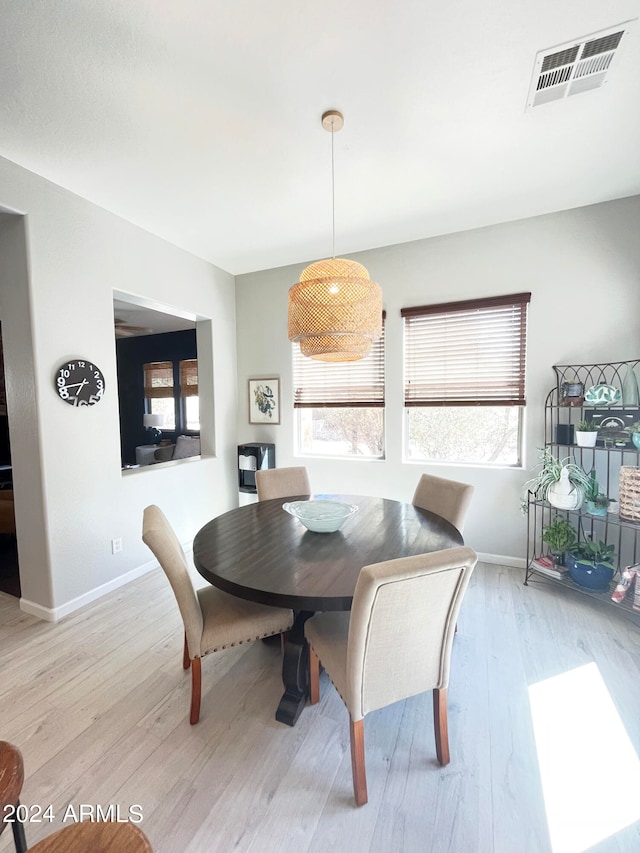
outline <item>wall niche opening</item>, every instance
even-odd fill
[[[213,451],[212,383],[207,383],[209,393],[203,392],[202,375],[211,376],[211,323],[208,319],[120,292],[114,292],[113,304],[118,386],[121,456],[122,471],[149,470],[152,466],[197,458]],[[203,448],[202,434],[206,435]]]

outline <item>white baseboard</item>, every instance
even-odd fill
[[[24,598],[20,598],[20,610],[49,622],[56,622],[73,612],[118,588],[136,579],[158,567],[157,561],[151,560],[128,572],[55,608],[49,608]],[[515,568],[524,569],[526,561],[522,558],[490,554],[478,553],[479,561],[487,563],[508,566]],[[182,545],[186,555],[192,551],[192,542]]]
[[[120,587],[157,568],[159,564],[153,559],[138,567],[55,608],[49,608],[24,598],[20,598],[20,610],[49,622],[56,622],[73,612]],[[182,546],[186,554],[192,550],[192,542]]]
[[[517,557],[491,554],[478,553],[478,558],[480,562],[507,566],[520,569],[524,569],[526,566],[526,559]]]
[[[37,603],[21,597],[20,602],[20,609],[29,614],[46,621],[53,622],[57,621],[54,609],[42,606]]]

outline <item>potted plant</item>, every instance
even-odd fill
[[[610,500],[608,496],[600,491],[599,485],[597,481],[595,469],[592,469],[589,475],[589,483],[585,495],[585,500],[587,512],[595,516],[606,516],[609,508]]]
[[[555,564],[561,566],[565,565],[565,552],[574,546],[577,539],[576,530],[569,520],[556,514],[554,519],[547,527],[543,529],[542,540],[549,546],[550,552]]]
[[[569,456],[561,459],[555,457],[549,448],[544,448],[539,451],[540,455],[540,462],[539,469],[535,476],[527,481],[524,485],[523,507],[526,512],[526,492],[532,492],[538,500],[548,500],[551,505],[558,509],[567,510],[574,510],[579,508],[583,501],[585,493],[589,487],[589,475],[578,465],[571,462]]]
[[[637,421],[632,424],[626,427],[625,426],[625,431],[631,433],[631,439],[634,445],[638,449],[640,449],[640,421]]]
[[[615,557],[615,546],[601,541],[588,540],[581,544],[582,555],[569,562],[569,573],[574,582],[585,588],[600,591],[607,589],[615,572],[613,561]]]
[[[575,431],[576,443],[578,446],[585,447],[595,447],[598,432],[597,427],[594,422],[588,419],[585,419],[578,424]]]
[[[576,564],[579,561],[587,558],[587,553],[585,549],[585,542],[578,542],[569,547],[565,553],[565,564],[570,571]]]

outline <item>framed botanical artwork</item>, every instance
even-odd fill
[[[265,379],[248,379],[249,423],[266,424],[280,424],[280,391],[278,378],[267,378]]]

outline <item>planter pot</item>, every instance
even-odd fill
[[[583,499],[583,492],[579,489],[575,488],[569,481],[567,468],[563,468],[560,480],[548,488],[547,495],[547,499],[551,505],[558,509],[567,510],[576,510],[581,506]]]
[[[640,433],[632,433],[631,436],[632,442],[634,446],[638,449],[640,449]]]
[[[574,559],[568,567],[570,576],[575,583],[585,588],[597,591],[603,591],[607,589],[614,575],[614,569],[599,563],[594,566],[591,562]]]
[[[586,505],[587,512],[592,515],[595,516],[605,517],[608,512],[608,507],[597,507],[593,501],[587,500]]]
[[[577,562],[578,562],[579,558],[574,555],[570,550],[565,553],[565,564],[571,573],[571,568],[575,568]]]
[[[565,553],[562,551],[557,551],[551,550],[550,554],[556,566],[565,567]]]
[[[576,442],[577,446],[584,447],[595,447],[597,438],[597,431],[586,431],[576,430],[575,432]]]

